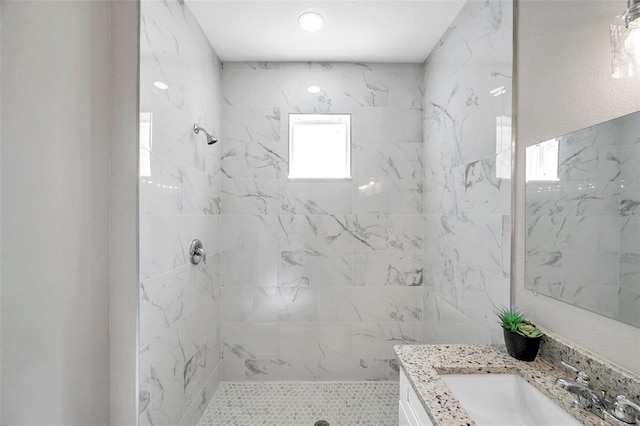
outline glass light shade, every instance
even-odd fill
[[[612,69],[612,75],[616,78],[624,78],[636,75],[640,75],[640,1],[627,9],[626,12],[616,17],[611,24]]]

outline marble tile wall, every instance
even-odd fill
[[[393,344],[422,341],[423,224],[423,199],[424,177],[422,137],[422,65],[384,65],[328,63],[225,63],[222,73],[224,130],[221,140],[221,253],[223,378],[229,380],[384,380],[398,378]],[[335,181],[288,181],[288,113],[348,113],[352,114],[352,179]],[[306,90],[312,84],[322,89],[315,95]]]
[[[632,324],[640,324],[640,182],[637,171],[640,167],[640,114],[635,113],[558,137],[558,181],[529,181],[526,185],[526,288]]]
[[[468,2],[454,21],[425,63],[424,80],[424,146],[423,159],[425,171],[424,194],[424,297],[423,338],[425,343],[481,343],[502,342],[499,327],[495,326],[494,308],[509,303],[510,245],[510,154],[512,43],[512,5],[510,1]]]
[[[141,2],[140,110],[141,114],[140,167],[140,234],[139,425],[194,425],[199,420],[220,380],[220,308],[221,292],[219,282],[220,145],[207,146],[204,135],[194,135],[192,127],[195,122],[217,134],[221,131],[221,98],[220,63],[190,11],[177,0],[165,2]],[[189,246],[193,238],[201,239],[208,254],[206,263],[191,265],[189,257]]]

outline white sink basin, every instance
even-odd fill
[[[521,377],[515,374],[445,374],[440,376],[448,386],[478,426],[566,426],[582,424],[567,413],[541,392]]]

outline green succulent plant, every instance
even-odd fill
[[[509,309],[505,307],[501,307],[496,312],[500,323],[503,328],[519,334],[526,337],[534,338],[542,336],[543,334],[539,328],[526,319],[523,313],[513,309]]]

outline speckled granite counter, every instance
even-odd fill
[[[584,424],[591,426],[607,424],[594,415],[572,408],[572,398],[569,393],[554,386],[555,380],[559,377],[569,377],[568,373],[552,366],[539,358],[532,362],[523,362],[510,357],[503,346],[483,345],[403,345],[394,347],[401,366],[430,416],[436,426],[476,425],[438,375],[443,374],[498,373],[518,374]]]

